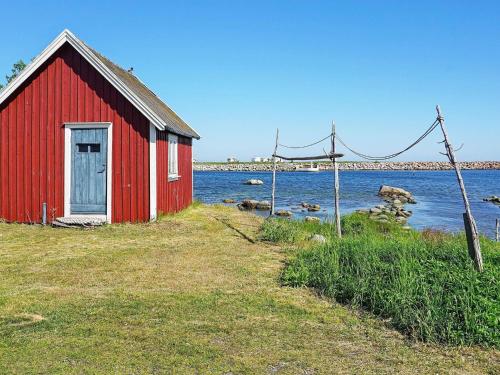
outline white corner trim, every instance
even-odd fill
[[[147,118],[160,130],[166,129],[166,123],[153,111],[133,92],[108,68],[103,64],[87,46],[72,33],[66,29],[60,34],[29,64],[23,70],[7,87],[0,91],[0,104],[5,100],[46,61],[66,42],[70,44],[96,69]]]
[[[106,182],[106,221],[111,224],[112,220],[112,173],[113,169],[112,162],[112,147],[113,143],[112,130],[112,123],[108,122],[104,122],[94,123],[91,122],[87,123],[65,123],[64,126],[65,130],[64,131],[64,217],[82,217],[82,214],[75,215],[71,215],[71,129],[90,129],[103,128],[107,129],[107,153]],[[93,217],[97,215],[89,215]]]
[[[156,220],[157,216],[157,167],[156,140],[156,127],[150,123],[149,128],[149,170],[150,200],[150,220],[152,221]]]

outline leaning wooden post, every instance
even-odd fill
[[[470,205],[461,173],[460,167],[457,163],[454,153],[454,149],[450,143],[444,123],[444,119],[441,113],[439,105],[436,106],[437,114],[437,119],[443,132],[446,151],[449,160],[455,170],[462,196],[466,212],[464,214],[464,224],[467,237],[469,253],[475,264],[476,269],[481,273],[483,269],[483,263],[480,246],[479,236],[476,224],[471,211]]]
[[[500,240],[500,219],[496,219],[496,241],[499,242]]]
[[[276,132],[276,139],[275,146],[273,154],[273,165],[272,186],[271,208],[270,215],[274,215],[275,209],[275,195],[276,175],[276,164],[277,164],[276,160],[276,156],[278,145],[279,129],[277,129]]]
[[[336,232],[338,237],[341,238],[342,236],[340,217],[340,207],[339,186],[339,179],[338,166],[335,154],[336,152],[336,144],[335,140],[336,136],[336,131],[335,122],[332,122],[332,158],[334,173],[334,191],[335,213],[335,218]]]

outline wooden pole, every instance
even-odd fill
[[[336,150],[336,141],[335,143],[336,135],[336,131],[335,122],[332,122],[332,153],[333,157],[332,158],[334,173],[334,191],[335,213],[335,223],[337,236],[341,239],[342,235],[340,217],[340,207],[339,186],[339,179],[338,166],[337,161],[335,156]]]
[[[499,242],[500,242],[500,219],[496,219],[496,241]]]
[[[275,209],[275,196],[276,176],[276,155],[278,146],[279,130],[278,128],[276,131],[276,137],[275,146],[273,154],[273,165],[272,186],[271,208],[270,215],[274,215]]]
[[[439,104],[436,107],[438,117],[437,118],[443,133],[446,151],[446,153],[450,162],[454,168],[461,192],[465,208],[464,221],[468,242],[469,254],[473,260],[476,268],[481,273],[483,269],[483,263],[477,227],[471,211],[470,205],[461,173],[460,167],[457,163],[454,153],[454,149],[450,143],[444,122],[444,118],[441,114]]]

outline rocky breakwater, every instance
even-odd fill
[[[415,204],[416,202],[411,193],[401,188],[384,185],[380,187],[378,194],[385,202],[385,204],[381,204],[366,210],[358,210],[358,212],[362,212],[368,214],[370,219],[380,222],[385,222],[394,221],[409,229],[409,226],[406,225],[408,218],[412,215],[412,211],[405,209],[405,204]]]
[[[251,172],[268,171],[272,171],[273,167],[272,163],[193,163],[193,170],[196,171],[221,172],[221,171],[242,172]],[[292,171],[295,169],[295,165],[292,163],[278,163],[277,166],[277,171]]]
[[[404,170],[448,170],[452,169],[450,162],[441,162],[343,162],[339,163],[339,170],[358,170],[362,171],[375,170],[393,170],[397,171]],[[272,163],[222,163],[194,163],[193,167],[195,171],[244,171],[248,172],[267,171],[272,171],[273,167]],[[468,170],[483,170],[500,169],[500,161],[476,161],[474,162],[459,162],[461,169]],[[277,171],[294,171],[297,165],[301,165],[303,163],[287,163],[283,162],[277,164]],[[319,165],[320,170],[332,170],[332,164],[328,162],[321,162]]]
[[[339,163],[339,170],[393,170],[397,171],[404,170],[412,171],[439,170],[451,170],[453,168],[449,162],[439,162],[435,161],[429,162],[413,162],[343,162]],[[468,170],[483,170],[500,169],[500,161],[476,161],[474,162],[459,162],[461,169]],[[331,164],[326,164],[324,169],[331,169]]]

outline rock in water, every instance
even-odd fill
[[[320,222],[320,218],[311,216],[306,216],[304,219],[305,222],[315,222],[319,223]]]
[[[245,182],[246,185],[263,185],[263,181],[258,179],[250,179]]]
[[[489,196],[491,197],[484,198],[483,201],[490,202],[495,204],[500,205],[500,197],[494,196]]]
[[[396,199],[392,202],[393,206],[402,206],[403,204],[401,200],[400,199]]]
[[[259,201],[256,205],[256,209],[259,210],[270,210],[271,208],[271,203],[268,201]]]
[[[407,198],[413,197],[411,193],[401,188],[388,186],[386,185],[382,185],[379,190],[378,195],[381,196],[390,196],[388,197],[397,196],[403,196]]]
[[[315,234],[311,236],[310,240],[314,242],[321,243],[326,243],[326,238],[324,236],[317,234]]]
[[[277,216],[286,217],[291,217],[293,215],[291,211],[283,210],[279,210],[275,212],[276,217]]]
[[[309,210],[307,211],[315,212],[320,210],[321,209],[320,205],[316,204],[311,204],[309,205],[308,205],[307,209]]]
[[[225,199],[224,198],[223,203],[235,203],[237,202],[233,199]]]
[[[246,209],[255,209],[257,206],[259,202],[260,201],[249,199],[244,199],[240,205],[240,206]]]

